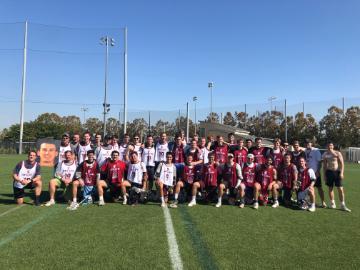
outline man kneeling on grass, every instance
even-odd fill
[[[28,154],[28,159],[20,162],[17,164],[13,171],[13,183],[14,197],[18,205],[23,204],[23,198],[25,193],[24,189],[35,189],[35,199],[34,201],[36,206],[40,205],[39,199],[41,194],[42,184],[40,172],[40,165],[36,161],[36,152],[31,150]]]
[[[299,166],[298,180],[296,185],[297,195],[297,200],[299,204],[299,207],[303,210],[308,210],[311,212],[315,212],[315,196],[314,187],[316,179],[317,178],[313,169],[309,168],[307,168],[305,158],[300,156],[299,160],[300,168]],[[308,195],[310,198],[310,208],[307,201],[307,199],[306,201]]]
[[[60,163],[58,165],[56,169],[55,176],[54,178],[50,180],[49,185],[50,200],[44,205],[47,206],[51,206],[55,204],[55,197],[56,189],[61,187],[64,191],[64,196],[67,191],[67,190],[74,178],[77,166],[75,161],[73,152],[69,150],[68,150],[66,151],[65,152],[65,160],[64,160]]]
[[[168,195],[169,189],[173,188],[174,184],[176,180],[176,168],[174,164],[172,163],[173,155],[172,157],[172,152],[167,152],[166,155],[166,162],[164,163],[159,163],[159,164],[156,171],[155,177],[156,181],[156,185],[159,191],[160,195],[161,203],[161,207],[167,207]]]
[[[99,206],[105,205],[104,194],[104,190],[109,189],[112,195],[113,199],[116,199],[121,189],[121,185],[123,181],[123,177],[125,170],[126,166],[125,162],[119,160],[119,153],[117,150],[113,150],[111,156],[111,160],[106,161],[101,168],[101,172],[102,171],[106,177],[106,179],[102,179],[97,182],[97,187],[99,198]]]
[[[147,178],[147,172],[145,164],[141,162],[136,151],[132,151],[130,154],[130,162],[128,163],[127,176],[126,180],[122,181],[121,187],[123,195],[123,205],[126,205],[129,197],[129,195],[126,190],[127,188],[131,188],[130,196],[131,204],[133,205],[137,204],[140,196],[140,193],[145,191],[144,188],[146,186]]]
[[[91,204],[93,200],[92,197],[95,193],[96,184],[99,179],[100,181],[100,170],[95,158],[94,150],[87,150],[87,159],[81,163],[78,167],[75,175],[75,179],[72,183],[72,191],[73,199],[71,205],[67,208],[70,210],[75,210],[80,206],[77,202],[77,193],[79,187],[83,188],[83,204]]]

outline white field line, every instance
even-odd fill
[[[19,209],[24,206],[26,205],[24,204],[20,205],[19,205],[4,212],[0,214],[0,218],[10,213]]]
[[[166,231],[168,241],[169,249],[169,254],[172,265],[172,269],[177,270],[181,270],[183,269],[183,265],[179,251],[174,229],[169,209],[165,206],[163,209],[165,219]],[[0,241],[0,245],[1,247],[1,243]]]

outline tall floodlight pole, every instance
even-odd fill
[[[270,103],[270,114],[272,114],[272,103],[274,99],[275,101],[276,97],[274,96],[272,96],[268,98],[268,100]]]
[[[110,104],[107,103],[107,85],[108,67],[109,49],[109,45],[112,46],[116,45],[115,44],[115,40],[112,38],[108,36],[101,38],[101,44],[104,45],[105,45],[105,70],[104,89],[104,98],[103,109],[104,107],[103,114],[103,137],[107,136],[106,135],[106,115],[110,110]]]
[[[124,117],[124,135],[127,131],[127,89],[128,91],[127,86],[127,27],[125,27],[124,30]]]
[[[20,127],[19,146],[19,154],[22,154],[23,146],[23,135],[24,115],[24,104],[25,100],[26,82],[26,77],[27,57],[27,43],[28,25],[28,21],[25,21],[24,43],[23,58],[23,64],[22,83],[22,90],[21,101],[21,105],[20,112],[21,110],[20,117]]]
[[[212,91],[214,84],[213,82],[209,82],[208,85],[209,90],[210,88],[210,119],[212,123],[213,106],[213,102]]]
[[[284,111],[285,119],[285,142],[288,142],[288,132],[287,117],[287,102],[285,98],[285,105],[284,103],[285,107]]]
[[[189,141],[189,104],[187,101],[186,108],[187,112],[186,121],[186,139],[188,143]]]
[[[194,112],[194,116],[196,117],[194,117],[195,127],[195,135],[197,132],[197,117],[196,106],[196,102],[198,98],[195,96],[193,97],[194,105],[194,110],[195,108]]]
[[[86,119],[86,112],[90,109],[83,107],[82,106],[81,110],[83,113],[83,122],[85,125]]]

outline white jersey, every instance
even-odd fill
[[[112,148],[108,149],[103,148],[105,147],[100,146],[96,151],[96,160],[100,168],[103,165],[108,158],[111,158],[111,154],[113,150]]]
[[[62,162],[65,158],[65,152],[68,151],[72,151],[71,145],[70,144],[66,146],[61,146],[60,144],[59,151],[58,161],[59,163]]]
[[[128,169],[127,180],[129,180],[131,182],[138,184],[142,184],[143,177],[143,173],[146,172],[146,168],[144,163],[143,162],[139,162],[134,164],[130,163],[129,162]]]
[[[119,160],[124,161],[125,163],[126,159],[126,155],[128,147],[128,145],[126,144],[121,144],[118,149],[119,153]]]
[[[60,174],[63,180],[68,179],[73,180],[77,167],[75,160],[73,163],[69,164],[67,164],[64,162],[61,163],[60,172]]]
[[[36,161],[34,165],[31,169],[27,169],[25,166],[24,161],[22,162],[22,166],[18,174],[18,175],[21,180],[26,180],[24,179],[31,180],[35,177],[37,165]],[[22,189],[25,185],[22,184],[18,181],[14,181],[14,187]]]
[[[320,150],[316,148],[311,148],[313,149],[305,149],[306,160],[307,164],[308,167],[314,170],[314,172],[318,172],[320,168],[320,163],[322,160],[322,156]]]
[[[168,143],[167,142],[163,144],[159,143],[156,144],[156,148],[155,161],[157,162],[161,162],[161,161],[165,162],[166,160],[166,153],[170,151],[169,150]]]
[[[207,164],[209,162],[208,157],[208,155],[210,151],[205,147],[201,148],[200,149],[202,158],[204,162],[204,164]]]
[[[143,149],[141,157],[141,161],[147,166],[155,166],[155,148],[153,147],[149,148],[145,148]]]
[[[142,157],[141,156],[143,149],[141,146],[141,144],[139,145],[135,145],[134,148],[134,152],[135,150],[138,154],[138,157]]]
[[[87,151],[92,150],[91,144],[90,143],[86,145],[83,145],[79,144],[78,153],[78,164],[80,164],[84,161],[88,159],[87,156]]]
[[[162,183],[167,186],[173,186],[174,184],[174,176],[176,172],[176,168],[173,164],[171,165],[173,166],[169,167],[164,163],[161,164],[161,169],[159,178]]]

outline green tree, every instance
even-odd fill
[[[236,120],[233,116],[231,112],[227,112],[223,118],[223,124],[232,126],[236,126]]]

